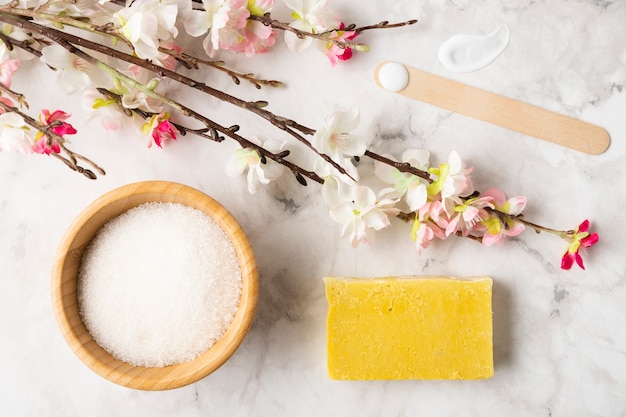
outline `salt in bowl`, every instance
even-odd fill
[[[215,200],[200,191],[184,185],[165,181],[146,181],[123,186],[103,195],[87,207],[71,224],[58,247],[53,268],[51,284],[53,311],[60,330],[70,347],[82,362],[99,375],[117,384],[131,388],[146,390],[163,390],[176,388],[193,383],[210,374],[226,362],[240,345],[251,326],[256,310],[258,295],[258,272],[253,252],[244,232],[233,216]],[[135,366],[114,357],[95,342],[86,327],[80,314],[77,287],[80,264],[86,248],[106,222],[135,207],[148,202],[167,202],[183,204],[202,211],[221,227],[232,243],[241,269],[242,281],[241,299],[235,316],[223,336],[208,349],[193,360],[164,367],[149,367]]]

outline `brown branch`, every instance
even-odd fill
[[[0,20],[16,26],[36,32],[59,44],[78,56],[93,64],[97,63],[93,57],[76,48],[73,44],[97,51],[127,62],[137,65],[178,82],[213,96],[221,100],[250,111],[262,117],[278,128],[283,130],[318,154],[341,173],[348,176],[347,172],[327,155],[319,152],[301,135],[296,130],[305,135],[313,135],[315,130],[300,124],[290,119],[279,116],[262,108],[265,103],[245,101],[170,70],[147,61],[95,42],[18,18],[4,15],[0,15]],[[205,124],[211,131],[210,136],[204,132],[204,136],[213,140],[219,139],[216,131],[238,141],[241,146],[256,149],[256,145],[233,132],[231,128],[224,127],[190,109],[186,108],[185,116],[194,118]],[[428,179],[427,174],[412,167],[408,164],[396,162],[367,150],[366,156],[393,166],[403,172],[407,172]],[[259,148],[258,151],[270,158],[282,163],[294,172],[301,171],[301,174],[317,182],[324,182],[316,174],[298,167],[291,166],[282,158],[277,158],[272,153]],[[194,64],[201,63],[210,65],[211,61],[202,61],[187,55],[178,57]],[[365,28],[361,30],[389,26],[385,22]],[[185,130],[199,135],[203,135],[202,131],[180,127]],[[20,47],[27,46],[12,40],[10,41]]]
[[[27,110],[29,107],[28,103],[26,100],[25,96],[22,94],[14,91],[4,85],[4,84],[0,83],[0,97],[3,93],[4,94],[8,96],[17,102],[20,106],[21,107],[25,107]]]
[[[155,64],[151,62],[125,53],[98,43],[50,28],[22,19],[0,14],[0,20],[15,26],[35,32],[55,42],[77,56],[94,65],[102,64],[96,59],[73,45],[75,44],[142,67],[155,73],[162,77],[166,77],[241,108],[252,112],[265,119],[275,126],[284,131],[316,153],[341,173],[351,178],[347,171],[327,155],[316,150],[309,141],[295,130],[302,125],[284,118],[279,117],[264,109],[265,102],[251,102],[243,100],[173,71]],[[185,116],[192,117],[219,131],[216,124],[200,114],[182,105],[186,109]],[[226,128],[222,133],[236,140],[233,136],[229,135]]]
[[[417,19],[413,19],[407,21],[395,23],[389,23],[388,21],[384,21],[377,24],[358,27],[354,24],[352,24],[344,28],[343,30],[356,32],[356,35],[368,30],[382,29],[397,28],[416,24],[418,21]]]
[[[283,165],[291,171],[301,184],[306,185],[306,181],[302,177],[306,177],[318,183],[323,184],[324,180],[313,171],[309,171],[285,159],[291,153],[287,150],[276,153],[270,151],[257,144],[246,139],[236,133],[239,128],[237,125],[225,127],[209,119],[205,118],[205,122],[209,124],[208,129],[196,129],[187,127],[178,123],[173,123],[178,130],[183,134],[190,133],[208,140],[219,142],[224,139],[215,132],[223,134],[238,142],[244,148],[249,148],[255,150],[262,159],[270,159]],[[98,88],[98,91],[105,96],[115,100],[117,104],[125,110],[129,110],[145,120],[149,120],[155,113],[148,112],[138,109],[129,109],[123,108],[121,101],[121,97],[115,93],[103,88]]]
[[[263,79],[255,77],[253,73],[240,73],[230,69],[225,66],[225,62],[220,60],[205,60],[189,55],[185,53],[161,47],[158,48],[160,52],[170,55],[187,68],[199,69],[201,64],[225,73],[232,79],[235,84],[239,85],[242,79],[251,83],[255,88],[260,89],[264,86],[276,87],[280,87],[284,86],[284,83],[280,81]]]
[[[323,41],[332,43],[343,49],[348,48],[353,48],[357,50],[369,50],[369,47],[365,44],[352,42],[345,40],[331,38],[330,35],[340,28],[318,33],[314,33],[305,31],[292,27],[288,23],[282,22],[272,18],[270,13],[266,13],[262,16],[250,15],[248,20],[258,21],[266,26],[270,26],[275,29],[291,32],[300,39],[307,37]],[[387,20],[377,24],[359,27],[352,24],[340,30],[347,31],[353,31],[359,34],[368,30],[392,28],[397,28],[415,24],[419,21],[416,19],[390,24]]]
[[[251,15],[247,18],[250,20],[257,21],[263,24],[263,25],[273,27],[271,28],[293,33],[298,38],[302,39],[306,37],[332,43],[343,49],[348,48],[352,48],[358,50],[368,50],[369,48],[366,44],[358,43],[330,37],[331,32],[314,33],[301,30],[293,27],[286,23],[272,18],[269,12],[261,16]]]
[[[418,169],[405,162],[398,162],[375,153],[368,150],[367,149],[364,155],[370,158],[380,162],[384,163],[397,169],[402,172],[408,173],[414,175],[423,179],[429,182],[433,182],[432,181],[428,172]]]

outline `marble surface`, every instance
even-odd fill
[[[334,0],[334,7],[346,21],[361,24],[417,18],[421,21],[410,28],[366,33],[362,39],[373,48],[334,68],[314,49],[295,55],[281,46],[268,55],[254,58],[227,58],[235,67],[288,83],[280,92],[232,85],[228,79],[216,75],[214,84],[242,97],[268,100],[272,111],[317,127],[335,104],[359,106],[362,117],[358,131],[369,136],[372,150],[397,154],[407,147],[424,147],[441,160],[454,148],[473,168],[477,189],[498,186],[510,194],[528,196],[527,218],[547,226],[568,230],[589,217],[601,240],[585,257],[587,271],[559,269],[563,242],[549,235],[527,232],[503,246],[487,248],[463,238],[435,242],[419,256],[415,251],[405,224],[398,222],[376,236],[374,244],[353,249],[348,241],[338,239],[340,229],[327,214],[317,184],[302,188],[289,176],[250,196],[244,178],[226,178],[223,165],[235,146],[231,143],[216,144],[187,136],[163,150],[146,148],[144,139],[127,132],[106,136],[93,124],[78,124],[80,134],[73,140],[74,150],[87,154],[108,170],[106,176],[90,182],[51,158],[0,153],[0,331],[0,414],[8,416],[324,416],[626,416],[626,261],[623,253],[626,225],[620,212],[626,203],[626,1],[432,0],[384,2],[354,2]],[[197,188],[216,198],[236,216],[247,232],[258,259],[260,274],[260,298],[256,319],[250,333],[232,359],[213,374],[192,385],[165,392],[137,391],[115,385],[92,372],[73,355],[56,326],[50,300],[50,273],[57,245],[71,220],[96,197],[123,184],[150,178],[177,181]],[[489,275],[494,278],[494,339],[495,377],[482,381],[407,381],[333,382],[326,375],[325,330],[326,305],[322,277],[329,274],[374,276],[408,274]],[[610,148],[600,156],[587,155],[445,111],[379,89],[372,80],[373,67],[382,60],[393,60],[606,127],[613,139]],[[488,33],[504,22],[511,28],[510,45],[498,59],[481,71],[460,75],[447,72],[436,59],[440,44],[456,33]],[[50,71],[33,65],[19,72],[13,87],[27,93],[32,109],[63,107],[81,121],[86,115],[77,96],[64,96],[53,83]],[[263,137],[281,136],[264,121],[217,101],[191,97],[197,107],[228,123],[241,123],[243,132]]]

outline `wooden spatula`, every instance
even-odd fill
[[[377,84],[383,88],[426,103],[500,126],[521,133],[590,154],[599,154],[605,151],[610,143],[610,136],[606,130],[598,126],[483,90],[396,63],[384,62],[376,67],[374,77]]]

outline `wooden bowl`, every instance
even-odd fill
[[[78,358],[99,375],[117,384],[132,388],[146,390],[161,390],[177,388],[197,381],[215,371],[235,352],[250,328],[255,314],[258,296],[258,271],[251,247],[243,231],[233,216],[215,200],[200,191],[181,184],[161,181],[149,181],[126,185],[107,193],[93,202],[73,221],[62,240],[55,257],[51,285],[53,308],[56,320],[65,339]],[[223,229],[234,245],[242,272],[242,292],[238,311],[226,332],[212,347],[192,361],[160,368],[153,368],[134,366],[115,358],[96,343],[86,328],[79,313],[77,294],[77,276],[83,252],[98,231],[107,221],[140,204],[155,201],[180,203],[203,211]]]

